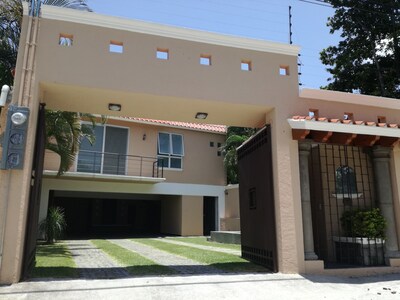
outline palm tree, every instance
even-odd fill
[[[238,177],[238,169],[237,148],[241,145],[251,136],[256,132],[256,129],[251,128],[233,127],[229,127],[227,131],[227,136],[226,143],[222,146],[222,151],[224,155],[224,165],[226,170],[227,180],[227,184],[235,184],[239,182]]]
[[[83,114],[71,112],[55,111],[46,110],[46,123],[47,139],[46,148],[57,153],[60,157],[60,163],[58,174],[60,175],[67,171],[73,163],[76,155],[78,151],[81,140],[85,137],[92,143],[95,139],[93,131],[95,123],[95,117],[89,114]],[[15,68],[17,59],[20,33],[23,14],[22,1],[30,2],[27,0],[3,0],[0,4],[0,83],[3,84],[13,85]],[[40,0],[44,4],[65,7],[82,10],[91,11],[85,0]],[[81,124],[81,117],[85,117],[92,123],[91,125]]]
[[[82,140],[86,138],[92,145],[95,140],[94,130],[96,123],[96,116],[89,114],[84,114],[72,112],[58,111],[46,110],[46,133],[47,137],[46,148],[47,149],[56,153],[60,156],[60,163],[58,173],[58,175],[61,175],[70,169],[74,162]],[[84,119],[90,122],[90,124],[81,123],[82,119]],[[104,116],[102,119],[102,123],[106,122]]]

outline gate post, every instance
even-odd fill
[[[395,220],[393,202],[393,195],[390,170],[390,158],[391,148],[385,147],[377,146],[373,148],[373,161],[377,193],[378,200],[380,209],[387,222],[385,248],[385,256],[387,260],[390,258],[400,258],[400,254],[395,224]]]
[[[302,214],[303,228],[304,250],[305,260],[317,260],[318,258],[314,251],[313,228],[312,221],[311,204],[310,185],[309,164],[309,160],[311,148],[311,143],[304,142],[299,144],[299,158],[300,178],[301,196]]]

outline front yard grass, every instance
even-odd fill
[[[105,252],[115,260],[123,265],[131,275],[167,275],[176,274],[175,271],[165,266],[157,264],[151,260],[148,259],[132,251],[126,249],[120,246],[108,241],[104,240],[91,240],[92,243],[98,248]]]
[[[41,244],[37,245],[36,256],[36,263],[31,275],[33,279],[34,278],[74,278],[78,277],[78,274],[75,263],[71,255],[66,246],[62,243],[56,243],[54,244]]]
[[[266,268],[252,263],[240,257],[235,255],[218,252],[199,249],[188,246],[184,246],[173,244],[168,243],[151,239],[133,239],[134,241],[139,242],[144,244],[167,252],[185,257],[214,267],[225,271],[239,273],[265,272],[269,272]]]
[[[211,241],[207,241],[207,237],[167,237],[167,239],[190,243],[200,245],[215,247],[229,249],[241,251],[241,245],[233,244],[225,244]]]

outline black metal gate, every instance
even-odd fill
[[[312,144],[310,164],[311,198],[315,251],[319,258],[325,261],[325,267],[347,267],[384,265],[384,231],[383,220],[377,207],[374,184],[374,176],[371,158],[371,149],[352,146],[320,144]]]
[[[37,126],[35,147],[34,150],[34,156],[32,168],[32,175],[28,213],[25,241],[22,276],[23,279],[29,277],[30,272],[34,266],[35,262],[36,244],[38,232],[38,224],[40,204],[40,196],[42,179],[45,148],[46,137],[45,126],[45,105],[40,103]]]
[[[277,257],[277,249],[274,198],[271,141],[271,129],[269,124],[238,149],[240,209],[241,229],[242,257],[256,263],[264,266],[275,272],[278,272]]]

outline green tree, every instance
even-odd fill
[[[256,129],[251,128],[235,127],[228,127],[227,134],[226,142],[222,148],[222,152],[224,155],[224,165],[226,170],[227,180],[227,184],[235,184],[239,182],[238,177],[238,164],[237,153],[236,149],[241,145],[251,136],[256,132]]]
[[[47,138],[46,149],[47,149],[56,153],[60,156],[60,163],[58,173],[59,176],[68,171],[73,164],[81,143],[84,138],[87,138],[89,142],[93,144],[95,141],[94,129],[96,122],[96,117],[90,114],[83,114],[72,112],[58,111],[46,110],[46,132]],[[91,122],[90,124],[82,123],[82,118]]]
[[[324,2],[331,4],[335,10],[334,15],[328,19],[328,24],[331,33],[340,32],[342,39],[338,45],[326,48],[320,54],[321,61],[328,66],[327,70],[331,73],[332,77],[327,80],[331,82],[323,88],[348,92],[358,92],[365,94],[396,98],[400,98],[400,0],[325,0]]]
[[[66,223],[64,211],[61,207],[55,207],[51,206],[53,207],[49,207],[46,219],[42,220],[39,225],[39,231],[44,235],[45,239],[48,244],[52,244],[61,237],[67,225]]]

